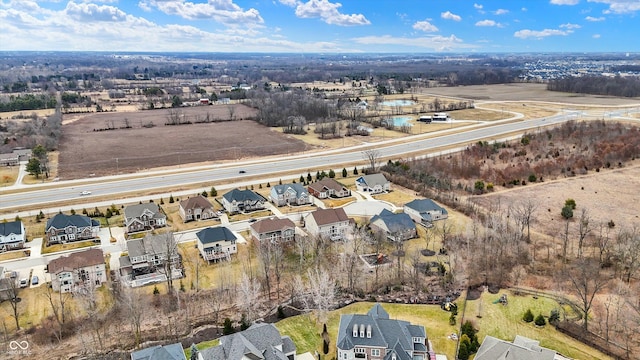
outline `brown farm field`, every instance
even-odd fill
[[[187,121],[203,120],[208,116],[213,122],[166,126],[170,109],[120,113],[106,113],[88,114],[64,125],[60,149],[58,172],[60,178],[69,179],[86,177],[92,174],[99,176],[134,172],[146,169],[192,163],[227,160],[238,160],[243,158],[281,154],[309,150],[310,146],[301,141],[276,131],[272,131],[251,120],[242,120],[255,116],[255,110],[243,105],[236,104],[227,106],[206,106],[178,109],[179,114]],[[104,129],[111,127],[115,130],[95,131],[93,129]],[[144,127],[150,123],[154,123],[153,127]],[[131,128],[123,128],[128,123]]]

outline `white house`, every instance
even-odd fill
[[[376,194],[390,191],[390,182],[385,178],[383,174],[378,173],[376,174],[364,175],[359,177],[355,180],[357,191],[368,192],[372,194]]]
[[[208,227],[196,233],[197,241],[197,246],[200,253],[204,260],[209,261],[230,260],[231,254],[237,253],[237,238],[227,227]]]
[[[312,235],[330,239],[335,241],[343,239],[347,235],[351,225],[351,220],[346,214],[343,208],[331,208],[327,209],[318,209],[305,217],[305,229]]]
[[[270,197],[271,202],[277,206],[294,205],[301,205],[310,204],[312,200],[307,189],[305,189],[303,185],[296,183],[290,184],[276,185],[271,188]]]
[[[0,223],[0,251],[4,251],[23,248],[26,239],[26,233],[24,225],[21,221],[10,221],[12,222]]]
[[[403,211],[411,217],[416,223],[420,223],[426,226],[432,226],[432,222],[439,220],[445,219],[449,216],[447,210],[440,206],[430,199],[416,199],[404,205]]]

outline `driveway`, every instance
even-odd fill
[[[345,212],[349,216],[373,216],[379,214],[384,208],[390,211],[394,210],[392,205],[387,203],[373,200],[375,201],[357,201],[349,204],[344,207]]]

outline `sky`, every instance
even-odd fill
[[[426,53],[597,52],[640,52],[640,0],[494,0],[490,1],[442,0],[259,0],[0,0],[0,51],[24,50],[45,51],[234,52],[335,53]]]

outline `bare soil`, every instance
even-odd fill
[[[92,173],[96,176],[135,172],[146,169],[192,163],[227,160],[238,160],[244,158],[288,153],[309,150],[310,146],[301,141],[265,127],[251,120],[243,120],[255,116],[255,110],[243,105],[206,106],[177,109],[181,117],[193,124],[175,125],[166,125],[170,110],[166,109],[123,113],[115,112],[87,114],[63,125],[58,172],[60,178],[68,179],[88,177]],[[205,121],[208,115],[210,123],[196,123],[196,121]],[[152,123],[153,127],[143,126]],[[97,130],[110,128],[113,130]],[[125,128],[127,123],[131,128]]]

